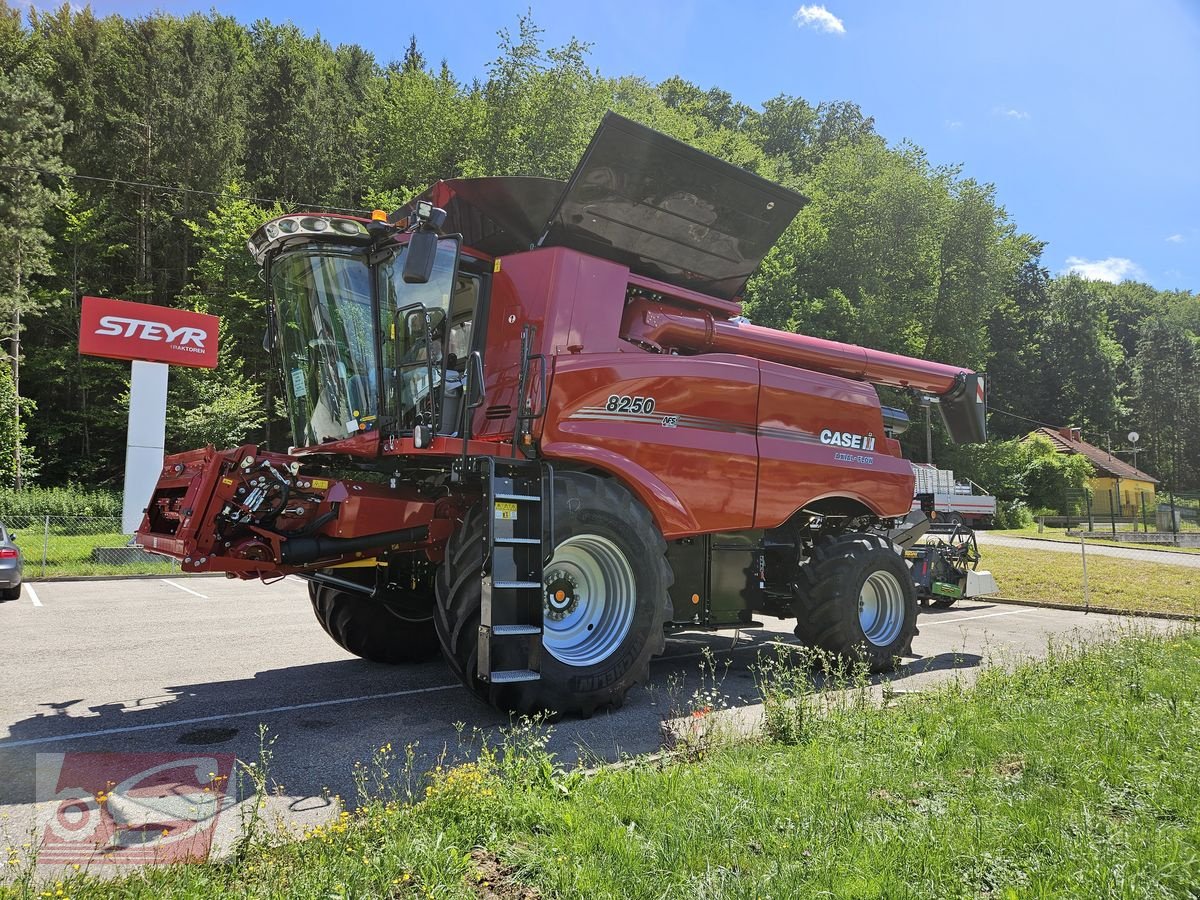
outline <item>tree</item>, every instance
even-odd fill
[[[1041,343],[1043,319],[1047,306],[1050,277],[1041,260],[1045,244],[1026,234],[1012,237],[1009,251],[1015,261],[1008,283],[987,317],[988,340],[992,353],[987,365],[989,405],[1000,413],[990,416],[990,431],[1000,437],[1011,437],[1028,433],[1031,420],[1037,421],[1046,405],[1047,398],[1040,375],[1045,360]]]
[[[1047,299],[1040,330],[1041,357],[1037,369],[1046,391],[1045,405],[1041,409],[1042,421],[1058,424],[1072,424],[1093,432],[1108,432],[1117,427],[1122,405],[1120,376],[1124,360],[1123,350],[1114,338],[1101,295],[1095,284],[1075,275],[1067,275],[1051,280],[1047,290]]]
[[[1135,355],[1132,361],[1133,376],[1132,419],[1144,437],[1144,446],[1147,451],[1139,465],[1150,469],[1177,489],[1193,489],[1200,484],[1200,334],[1195,328],[1195,319],[1200,313],[1200,304],[1192,297],[1190,302],[1175,302],[1171,308],[1140,323]]]
[[[50,236],[44,222],[51,209],[63,196],[62,177],[69,172],[60,157],[65,129],[61,109],[29,72],[19,69],[12,72],[0,72],[0,255],[0,309],[11,324],[9,336],[13,389],[20,398],[21,318],[30,303],[29,280],[35,276],[48,273]],[[22,486],[20,401],[13,408],[17,417],[13,484],[19,490]]]
[[[0,487],[7,488],[14,487],[17,483],[19,474],[18,463],[21,459],[21,451],[25,436],[22,418],[18,409],[19,401],[14,382],[11,368],[6,365],[0,365]]]
[[[258,276],[258,266],[245,250],[246,236],[254,232],[263,222],[285,212],[280,206],[265,208],[240,196],[241,186],[235,181],[227,186],[216,207],[199,220],[185,223],[195,239],[200,255],[189,283],[180,296],[180,301],[194,310],[222,317],[219,374],[190,372],[173,383],[174,399],[182,410],[170,420],[177,436],[198,434],[209,426],[192,413],[207,408],[214,409],[213,433],[240,434],[236,443],[245,439],[252,429],[267,426],[262,442],[270,446],[272,435],[269,416],[274,412],[274,362],[262,345],[266,322],[265,310],[267,291]]]
[[[417,44],[416,35],[412,34],[402,62],[400,67],[402,71],[408,73],[423,72],[426,68],[427,63],[425,57],[418,48]]]

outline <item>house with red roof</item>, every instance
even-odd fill
[[[1141,515],[1143,503],[1147,509],[1154,509],[1158,480],[1107,451],[1082,440],[1080,429],[1067,427],[1057,429],[1042,427],[1033,432],[1050,440],[1058,453],[1083,455],[1094,466],[1095,473],[1090,482],[1093,495],[1092,506],[1094,514],[1107,516],[1114,512],[1119,517],[1135,518]]]

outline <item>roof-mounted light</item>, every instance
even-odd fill
[[[356,219],[334,216],[310,215],[286,216],[266,223],[256,231],[246,245],[258,264],[263,264],[267,253],[285,238],[307,235],[342,236],[354,238],[369,239],[371,234],[365,223]]]

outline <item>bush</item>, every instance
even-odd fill
[[[1022,501],[1030,507],[1047,510],[1048,515],[1079,514],[1082,510],[1093,468],[1084,456],[1057,453],[1052,443],[1042,435],[1034,435],[1024,440],[994,441],[965,448],[957,473],[969,477],[995,494],[1000,501]],[[998,509],[997,522],[1002,517]]]
[[[47,488],[32,487],[17,491],[6,488],[0,489],[0,520],[21,516],[47,516],[82,517],[99,516],[113,517],[121,515],[122,497],[118,492],[101,489],[90,489],[75,485],[69,485],[65,487]]]
[[[1028,527],[1034,525],[1034,518],[1027,505],[1022,500],[998,500],[994,520],[994,526],[999,529],[1016,529]]]

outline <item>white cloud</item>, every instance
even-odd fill
[[[993,110],[994,114],[1018,120],[1024,120],[1029,119],[1030,114],[1026,111],[1013,108],[998,107]]]
[[[1165,241],[1178,244],[1184,243],[1185,239],[1183,235],[1179,233],[1175,233],[1167,237]]]
[[[801,28],[810,26],[819,31],[836,34],[845,34],[845,27],[843,21],[834,15],[823,5],[803,5],[798,8],[793,17],[793,21]]]
[[[1090,260],[1073,256],[1067,258],[1065,272],[1079,275],[1087,279],[1116,283],[1129,278],[1144,278],[1143,270],[1131,260],[1126,258],[1112,257],[1101,260]]]
[[[963,122],[958,120],[945,120],[944,127],[948,130],[960,130],[963,126]]]

